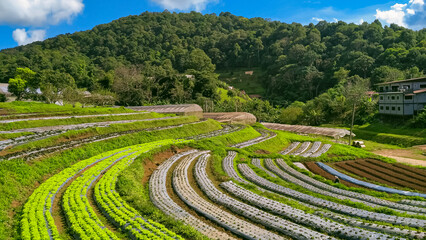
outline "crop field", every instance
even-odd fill
[[[401,164],[395,164],[385,163],[380,161],[374,160],[356,160],[354,161],[345,161],[332,164],[332,166],[357,176],[362,179],[363,178],[367,179],[371,181],[379,183],[398,188],[406,188],[413,189],[417,190],[421,192],[426,192],[426,170],[412,167]]]
[[[38,105],[34,103],[6,104],[0,122],[0,129],[5,129],[0,142],[0,239],[177,239],[419,239],[426,239],[426,198],[419,196],[409,196],[378,191],[343,180],[334,184],[334,175],[321,168],[316,162],[323,162],[341,172],[366,182],[379,184],[416,193],[425,193],[426,170],[396,163],[360,149],[335,143],[324,137],[312,138],[278,130],[271,130],[259,124],[249,125],[223,124],[210,119],[200,119],[194,116],[181,116],[103,108],[83,109]],[[36,111],[30,111],[32,105]]]

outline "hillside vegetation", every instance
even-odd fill
[[[244,68],[248,70],[256,67],[261,68],[266,72],[261,82],[265,90],[264,97],[281,105],[287,105],[295,101],[304,101],[314,98],[336,84],[339,80],[333,77],[335,72],[342,67],[350,71],[350,76],[357,75],[363,78],[371,78],[372,84],[386,81],[419,76],[426,66],[426,30],[414,31],[394,24],[383,27],[379,21],[359,25],[340,21],[336,23],[321,22],[304,26],[297,23],[290,24],[259,18],[248,19],[227,13],[216,14],[184,13],[171,13],[167,11],[161,13],[153,13],[145,12],[138,16],[125,17],[106,24],[97,26],[91,30],[58,36],[41,42],[6,50],[0,51],[0,82],[8,82],[10,78],[15,78],[17,67],[28,67],[37,75],[26,84],[34,88],[48,84],[52,87],[61,89],[67,86],[75,86],[93,91],[109,90],[116,93],[120,104],[136,104],[162,101],[181,102],[207,97],[217,101],[215,68],[223,72],[233,73],[235,69]],[[129,83],[127,89],[121,86],[123,77]],[[192,75],[196,78],[188,79],[182,74]]]

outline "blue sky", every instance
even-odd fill
[[[88,0],[0,0],[0,49],[9,48],[52,37],[61,34],[87,30],[99,24],[106,23],[121,17],[138,14],[147,11],[162,11],[166,9],[179,12],[187,12],[193,10],[208,13],[230,12],[236,15],[247,17],[262,17],[289,23],[296,22],[307,24],[311,22],[316,23],[320,20],[325,20],[330,22],[341,20],[348,22],[360,23],[364,21],[371,22],[377,18],[385,24],[394,23],[410,28],[418,30],[426,27],[426,7],[425,0],[406,0],[390,1],[360,0],[356,1],[326,0],[204,0]]]

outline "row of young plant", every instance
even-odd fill
[[[288,153],[291,155],[297,156],[302,154],[304,152],[311,146],[311,142],[303,142],[299,147],[292,152]]]
[[[296,213],[290,211],[290,219],[302,224],[309,224],[307,225],[316,229],[320,229],[318,225],[321,221],[311,222],[305,219],[316,219],[315,217],[301,218],[296,217],[299,216],[304,216],[307,214],[313,215],[317,210],[322,209],[315,206],[302,202],[296,201],[292,199],[286,199],[286,201],[279,203],[294,209],[295,209]],[[384,235],[379,234],[361,230],[356,228],[351,230],[350,227],[343,227],[336,223],[330,221],[326,219],[322,219],[322,223],[320,224],[325,224],[324,229],[328,230],[327,232],[332,235],[341,237],[346,236],[345,238],[354,239],[360,239],[356,236],[379,236],[383,237]],[[405,236],[413,236],[415,237],[422,236],[422,234],[416,231],[405,229],[395,228],[395,226],[392,226],[392,231],[389,232],[396,235]],[[269,207],[273,206],[269,200],[270,200],[257,194],[261,194],[266,195],[270,198],[272,193],[268,193],[267,191],[260,189],[260,191],[252,187],[253,185],[250,184],[242,184],[249,187],[250,191],[249,193],[253,193],[251,191],[255,191],[258,192],[255,197],[260,197],[266,201]],[[233,166],[233,161],[227,161],[223,160],[223,168],[226,168],[234,172],[233,176],[234,175],[238,175]],[[359,226],[369,226],[365,228],[367,229],[382,232],[384,226],[379,224],[377,228],[372,228],[374,224],[368,223],[363,225],[362,224]],[[289,214],[288,210],[278,215],[284,215]],[[304,211],[307,213],[305,215],[301,214]],[[276,211],[272,211],[272,213],[276,214]],[[272,195],[274,199],[277,196]],[[344,231],[340,229],[348,230],[349,231]],[[279,199],[282,200],[283,196]],[[301,213],[297,211],[302,211]],[[234,179],[238,181],[238,179]],[[221,186],[225,188],[227,187]],[[297,209],[304,209],[300,210]],[[260,166],[260,160],[259,163]]]
[[[230,181],[226,182],[223,182],[220,186],[232,195],[259,208],[280,216],[302,225],[308,226],[319,231],[323,231],[330,235],[345,239],[391,239],[390,236],[383,234],[360,229],[354,227],[341,224],[312,214],[306,213],[303,211],[273,200],[263,197],[241,187]]]
[[[138,159],[120,174],[117,186],[120,194],[129,204],[140,212],[144,216],[150,218],[154,218],[162,223],[175,232],[188,239],[208,239],[207,236],[211,239],[235,239],[225,232],[212,226],[207,224],[189,213],[186,216],[184,209],[175,208],[172,204],[173,200],[168,196],[164,180],[158,180],[164,182],[164,190],[155,191],[162,188],[156,184],[157,187],[147,187],[151,183],[152,179],[156,179],[157,173],[166,178],[170,165],[167,170],[160,174],[159,170],[163,165],[159,166],[158,170],[154,171],[150,179],[149,184],[144,184],[142,188],[139,184],[144,183],[146,169],[144,169],[144,163],[150,161],[150,157],[144,157],[144,159]],[[218,165],[215,161],[214,168],[222,169],[220,162],[226,154],[225,147],[229,145],[252,139],[260,135],[255,129],[250,126],[240,126],[239,130],[231,132],[218,136],[207,138],[203,138],[199,141],[190,144],[191,147],[201,149],[211,149],[215,154],[215,159],[220,160]],[[165,201],[163,205],[165,207],[171,206],[172,213],[168,213],[166,209],[161,209],[160,202],[153,200],[158,193],[158,198]],[[173,216],[173,214],[182,215],[181,218]],[[136,188],[141,189],[138,191],[132,191]],[[167,160],[163,163],[165,164],[170,161]],[[177,221],[182,218],[182,221]]]
[[[297,239],[333,239],[328,236],[283,219],[261,210],[257,208],[236,200],[223,193],[217,189],[207,175],[206,168],[209,155],[205,154],[200,157],[195,166],[194,175],[198,184],[202,190],[213,202],[226,207],[235,213],[243,216],[253,221],[291,237]]]
[[[347,196],[353,198],[358,199],[375,204],[391,208],[398,210],[402,210],[411,214],[417,214],[421,213],[426,214],[426,208],[421,208],[408,205],[385,200],[368,195],[345,190],[334,187],[314,179],[298,171],[291,167],[282,159],[277,159],[276,162],[277,165],[288,174],[298,179],[307,185],[311,185],[324,190],[330,192],[343,196]],[[269,160],[265,161],[265,165],[274,168],[275,165]],[[280,174],[280,176],[287,176],[284,174]]]
[[[193,155],[183,159],[176,167],[173,172],[172,184],[175,191],[181,200],[197,212],[212,221],[237,235],[247,239],[283,239],[282,237],[241,219],[213,204],[201,197],[191,186],[188,179],[188,171],[189,167],[198,156],[200,154],[193,154]]]
[[[372,208],[382,208],[383,206],[378,204],[352,197],[352,196],[343,195],[335,192],[320,188],[316,186],[299,179],[283,171],[275,165],[271,159],[266,159],[265,164],[266,168],[273,172],[282,179],[286,181],[302,187],[305,189],[323,196],[326,196],[345,201],[348,201],[356,203],[360,203]],[[403,213],[410,214],[419,214],[417,213],[398,209],[393,210]],[[278,158],[277,162],[282,164],[282,160]]]
[[[22,218],[19,216],[20,225],[22,230],[21,232],[25,239],[35,239],[40,236],[39,229],[48,232],[44,220],[37,224],[36,212],[37,206],[44,206],[48,195],[52,195],[58,191],[63,183],[67,181],[80,171],[100,160],[98,158],[100,152],[104,152],[100,156],[107,156],[119,151],[117,150],[108,151],[120,147],[169,138],[186,137],[220,129],[220,124],[212,120],[209,120],[188,126],[186,125],[181,127],[164,131],[143,132],[124,136],[99,143],[91,143],[81,148],[77,148],[49,158],[36,162],[29,168],[26,163],[19,161],[8,161],[0,163],[0,170],[3,174],[0,177],[0,199],[4,204],[0,205],[1,213],[0,220],[6,223],[7,210],[12,200],[27,198],[26,193],[20,190],[33,186],[35,181],[41,181],[44,175],[63,169],[59,174],[55,175],[47,180],[38,188],[34,192],[29,198],[24,207]],[[0,238],[6,239],[16,233],[7,231],[6,232],[5,225],[0,224]],[[39,217],[44,212],[40,210],[38,213]],[[80,159],[84,159],[90,157],[89,159],[77,162]],[[18,214],[15,219],[18,221]],[[62,169],[67,166],[70,168]]]
[[[262,166],[261,161],[259,158],[253,158],[251,162],[253,165],[260,169],[268,175],[273,178],[277,177],[276,176],[276,175],[268,170]]]
[[[67,132],[59,136],[45,139],[39,141],[26,144],[7,150],[13,152],[4,156],[8,159],[25,158],[26,160],[33,159],[44,154],[66,149],[69,149],[83,144],[96,142],[118,137],[123,135],[130,134],[142,131],[156,131],[182,127],[186,124],[197,123],[198,118],[194,117],[179,117],[175,118],[148,119],[129,124],[116,124],[103,128],[92,128]]]
[[[163,117],[166,115],[156,113],[144,112],[140,112],[130,115],[105,116],[98,117],[84,118],[74,118],[70,117],[63,119],[34,120],[28,121],[23,121],[6,123],[0,125],[0,131],[8,131],[20,129],[35,128],[52,126],[65,125],[69,125],[88,124],[102,122],[116,121],[133,120],[139,120],[151,118],[156,118]]]
[[[178,154],[174,155],[162,163],[152,174],[149,181],[149,186],[150,198],[154,205],[166,214],[178,220],[182,221],[198,230],[199,232],[212,239],[233,239],[229,235],[200,220],[185,210],[181,207],[175,202],[171,199],[167,191],[166,180],[167,182],[167,174],[170,169],[178,160],[183,158],[189,155],[197,152],[197,150],[191,150]]]
[[[21,222],[21,235],[22,239],[46,239],[53,238],[55,239],[59,237],[59,233],[53,220],[52,214],[52,205],[55,199],[56,193],[76,175],[88,167],[106,159],[115,157],[120,152],[124,150],[122,149],[108,152],[79,162],[55,175],[39,186],[28,199],[28,200],[24,207]]]
[[[276,137],[277,134],[274,132],[263,129],[261,129],[257,130],[261,133],[261,136],[258,137],[250,140],[233,145],[230,147],[239,148],[243,148],[256,144],[266,141],[275,137]]]
[[[80,158],[94,153],[98,153],[101,149],[113,148],[122,145],[146,141],[168,137],[184,137],[217,129],[217,123],[213,121],[202,122],[189,127],[182,126],[182,128],[174,129],[164,132],[160,131],[138,134],[138,137],[130,136],[110,142],[104,142],[100,146],[98,143],[92,144],[78,151],[74,150],[71,155],[66,153],[56,157],[53,157],[48,167],[52,168],[56,164],[63,162],[64,159],[71,161],[76,158]],[[37,224],[33,223],[37,220],[34,217],[35,211],[35,206],[45,206],[41,202],[58,190],[61,185],[87,166],[99,160],[96,156],[89,159],[79,162],[68,169],[63,170],[60,174],[56,175],[48,180],[39,187],[29,199],[25,207],[23,219],[21,223],[22,227],[22,235],[32,238],[31,233],[38,236],[38,229],[43,229],[47,232],[51,230],[46,229],[45,222]],[[13,189],[13,185],[6,188],[1,187],[2,191]],[[11,194],[2,194],[3,197],[8,196],[12,197],[17,195]],[[30,224],[29,215],[32,212],[31,222]],[[24,170],[15,169],[18,173]],[[43,162],[35,164],[35,168]],[[3,171],[8,177],[7,171]],[[39,194],[43,194],[43,196],[36,196]],[[6,203],[8,200],[1,200]],[[43,188],[47,185],[47,190]],[[54,191],[49,189],[54,188]],[[54,184],[53,187],[49,185]],[[55,227],[51,224],[53,229]],[[32,230],[29,229],[31,225]],[[49,160],[45,163],[48,164]],[[12,170],[13,168],[8,168]],[[112,151],[116,152],[117,150]]]
[[[138,239],[183,239],[162,225],[143,217],[133,208],[128,205],[120,196],[115,189],[118,174],[132,163],[135,157],[143,153],[162,146],[179,143],[183,143],[185,141],[173,141],[162,141],[145,144],[143,149],[141,149],[112,166],[102,177],[96,185],[94,195],[96,203],[103,213],[109,219],[119,228],[123,231],[127,231],[131,238]]]
[[[320,207],[316,206],[290,198],[288,198],[282,195],[257,187],[251,184],[244,184],[238,183],[245,189],[258,195],[284,204],[303,211],[306,213],[318,215],[338,222],[347,224],[347,225],[387,234],[411,238],[423,239],[425,234],[424,229],[414,228],[406,226],[396,226],[392,224],[384,222],[374,221],[343,215],[328,211]],[[270,179],[271,181],[278,178],[272,178],[261,169],[252,168],[256,170],[256,174],[266,179]]]
[[[162,146],[183,142],[175,140],[168,139],[130,147],[112,158],[107,159],[86,170],[83,174],[74,180],[72,184],[68,187],[63,197],[63,207],[67,221],[73,233],[79,238],[83,238],[97,236],[103,239],[115,238],[113,233],[105,227],[94,212],[90,205],[87,195],[89,190],[94,183],[105,173],[105,179],[99,182],[95,190],[95,200],[98,205],[107,218],[124,231],[127,231],[130,236],[135,239],[143,239],[147,237],[154,239],[172,239],[177,236],[170,232],[160,225],[156,224],[152,224],[148,221],[138,217],[136,211],[124,204],[119,195],[114,193],[111,188],[112,184],[115,186],[114,176],[124,168],[136,157],[143,153]],[[112,174],[107,173],[112,170]]]
[[[63,116],[41,116],[25,118],[17,118],[13,119],[13,118],[4,119],[0,119],[0,124],[10,123],[15,122],[29,121],[42,120],[56,120],[72,118],[84,118],[105,117],[121,116],[128,115],[133,115],[147,113],[149,112],[130,112],[128,113],[116,113],[104,114],[84,115]]]
[[[316,214],[327,216],[328,218],[336,220],[336,221],[345,223],[362,228],[382,232],[388,233],[394,235],[406,236],[411,237],[418,238],[422,239],[425,234],[424,232],[419,232],[418,229],[413,228],[405,226],[396,227],[392,224],[383,222],[369,221],[364,219],[360,219],[347,216],[341,215],[331,212],[325,212],[325,210],[318,208],[313,207],[315,206],[310,206],[310,208],[314,209]],[[269,158],[269,164],[274,164]],[[273,169],[266,164],[264,164],[269,168]],[[276,175],[281,176],[279,173]],[[265,163],[268,161],[265,159]]]
[[[248,179],[252,182],[262,187],[278,193],[318,207],[329,209],[329,210],[345,214],[350,216],[354,216],[371,220],[391,223],[396,225],[411,226],[411,227],[424,228],[426,224],[426,220],[412,218],[402,217],[369,211],[344,205],[310,195],[288,188],[282,186],[275,183],[269,181],[263,178],[258,176],[247,164],[239,164],[238,167],[239,171]]]
[[[24,118],[30,116],[40,116],[73,115],[103,114],[126,113],[135,111],[122,107],[117,108],[107,107],[84,107],[68,104],[61,106],[54,104],[49,104],[38,102],[32,101],[30,102],[14,101],[12,102],[4,102],[0,103],[0,108],[2,109],[3,115],[0,119],[19,118],[23,117]]]

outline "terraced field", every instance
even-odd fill
[[[335,184],[313,173],[325,175],[324,171],[314,170],[310,161],[328,156],[331,162],[368,153],[330,142],[267,129],[259,125],[224,125],[212,120],[147,113],[117,112],[85,110],[87,114],[76,115],[75,119],[69,120],[58,112],[51,111],[48,115],[36,114],[3,116],[1,124],[17,124],[2,127],[24,132],[31,128],[56,127],[63,130],[53,133],[40,130],[34,134],[10,135],[15,137],[5,140],[0,167],[0,239],[426,239],[426,202],[424,198],[378,192],[352,184],[350,189],[341,184]],[[337,167],[351,162],[370,170],[377,178],[386,174],[398,180],[399,186],[414,192],[424,186],[424,170],[382,162],[372,154],[372,159],[338,162],[333,165]],[[284,149],[280,154],[262,154],[252,151],[256,145],[277,145],[270,149]],[[303,162],[314,173],[296,168],[292,161]],[[22,124],[26,116],[31,124],[26,128]],[[86,126],[75,129],[76,121]],[[113,121],[97,121],[109,117]],[[36,121],[53,121],[44,124]]]

